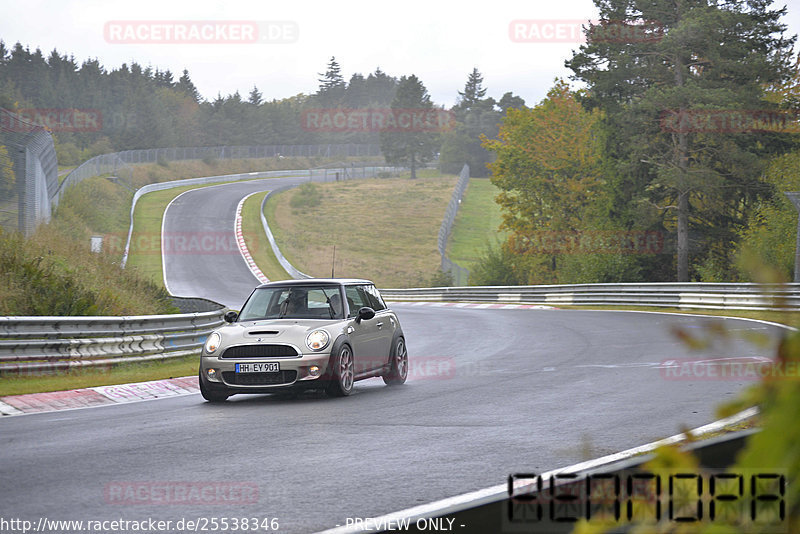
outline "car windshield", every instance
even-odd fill
[[[245,304],[239,316],[239,320],[281,319],[279,318],[296,319],[342,319],[344,315],[341,296],[339,288],[334,286],[313,286],[284,286],[260,288],[256,289]]]

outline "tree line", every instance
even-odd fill
[[[75,110],[96,113],[88,127],[53,129],[60,164],[76,164],[94,155],[121,150],[165,147],[239,145],[381,143],[391,162],[415,166],[429,161],[439,154],[449,128],[432,131],[389,132],[385,135],[377,129],[337,129],[315,128],[307,119],[309,111],[323,109],[444,109],[432,102],[421,80],[413,75],[394,77],[378,68],[367,75],[356,73],[346,80],[336,59],[332,57],[319,77],[317,91],[267,101],[255,85],[245,97],[238,92],[205,100],[192,81],[189,71],[185,70],[178,76],[171,72],[133,62],[108,69],[96,58],[80,61],[55,49],[46,56],[39,48],[32,51],[18,42],[10,48],[0,40],[0,107],[12,110]],[[468,150],[479,155],[477,160],[488,161],[487,150],[480,146],[479,134],[496,132],[496,117],[492,117],[480,131],[472,127]],[[477,102],[476,96],[467,94],[469,106]],[[452,154],[464,162],[464,150]],[[459,111],[459,122],[466,119]]]

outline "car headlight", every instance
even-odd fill
[[[204,346],[206,353],[210,354],[215,352],[219,348],[221,341],[221,335],[217,332],[212,332],[208,337],[206,341]]]
[[[330,337],[326,331],[322,330],[314,330],[307,336],[306,341],[306,346],[313,351],[319,351],[324,349],[329,343]]]

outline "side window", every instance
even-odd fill
[[[371,304],[363,286],[347,286],[345,292],[349,307],[349,317],[355,317],[358,310],[362,307],[371,307]]]
[[[386,309],[386,306],[377,289],[373,284],[369,286],[365,286],[365,291],[370,302],[370,306],[377,312]]]

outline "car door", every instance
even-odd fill
[[[376,357],[376,366],[379,367],[388,363],[395,332],[397,328],[397,323],[392,312],[388,308],[374,285],[366,285],[364,290],[370,303],[369,305],[376,311],[376,315],[378,331],[374,353]]]
[[[373,307],[363,285],[352,285],[345,288],[345,293],[348,303],[351,322],[349,326],[350,338],[353,348],[355,371],[357,375],[373,370],[382,365],[380,358],[380,350],[382,331],[385,319],[376,313],[375,317],[371,319],[356,321],[358,310],[363,307]]]

